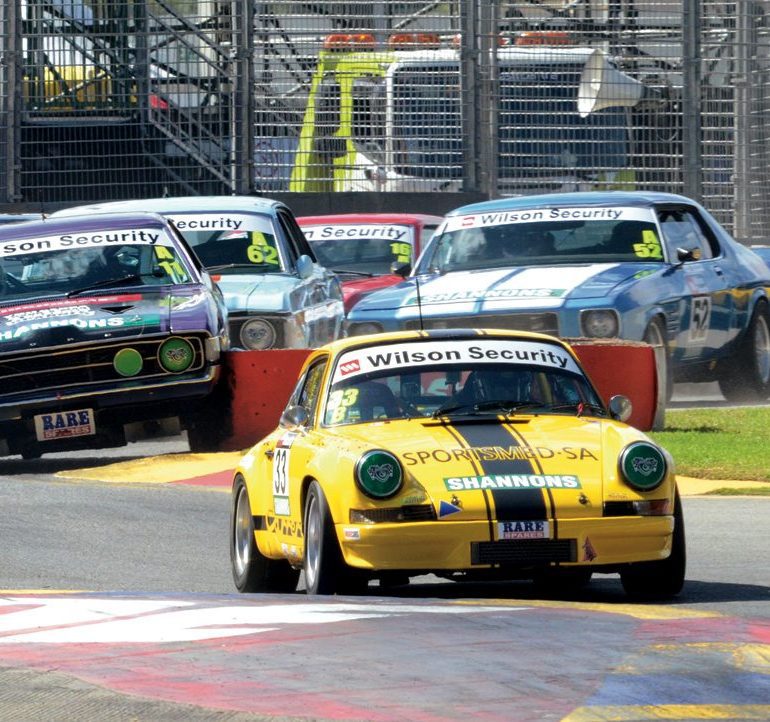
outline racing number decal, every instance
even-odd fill
[[[155,255],[158,260],[158,264],[172,280],[175,283],[181,283],[187,281],[187,276],[182,266],[169,249],[163,246],[155,246],[154,251]]]
[[[290,448],[295,437],[295,434],[288,434],[279,440],[274,450],[273,461],[273,495],[274,509],[276,516],[288,516],[290,513],[289,498],[289,472]]]
[[[711,298],[708,296],[694,296],[692,300],[689,333],[689,341],[692,343],[702,343],[706,341],[707,336],[710,325],[711,303]]]
[[[642,242],[633,244],[634,253],[638,258],[653,259],[657,260],[662,259],[662,251],[660,242],[655,232],[651,230],[644,230],[642,233]]]
[[[358,399],[359,389],[355,388],[350,388],[342,390],[335,390],[330,395],[328,405],[331,412],[330,417],[327,423],[334,424],[342,423],[346,421],[350,421],[355,419],[348,418],[348,410],[355,405]]]
[[[406,263],[410,262],[411,256],[411,247],[409,243],[399,242],[395,242],[390,244],[391,253],[396,257],[396,261]]]
[[[247,250],[248,260],[254,264],[259,264],[278,265],[279,263],[277,248],[269,244],[269,242],[261,232],[255,231],[250,233],[251,242]]]

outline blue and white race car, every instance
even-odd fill
[[[516,197],[463,206],[449,213],[418,260],[415,270],[401,283],[363,298],[348,315],[347,334],[354,335],[401,329],[474,328],[502,328],[543,332],[565,338],[585,337],[645,341],[659,347],[659,374],[670,391],[672,381],[718,381],[723,394],[731,400],[766,398],[770,395],[770,269],[757,254],[736,242],[703,206],[686,197],[665,193],[608,191]]]

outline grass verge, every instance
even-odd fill
[[[769,482],[768,494],[770,494],[770,407],[739,407],[735,408],[714,408],[671,410],[666,411],[666,425],[663,431],[649,432],[650,437],[667,449],[675,459],[677,474],[705,479],[748,480]]]

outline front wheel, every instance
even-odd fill
[[[234,482],[230,530],[230,553],[232,573],[236,588],[241,592],[263,592],[288,593],[296,590],[299,575],[299,571],[291,567],[286,559],[270,559],[260,552],[255,539],[253,517],[244,478],[239,475]]]
[[[362,593],[368,583],[368,579],[362,571],[350,568],[345,564],[336,535],[333,520],[323,491],[319,483],[315,480],[310,483],[306,497],[304,515],[304,552],[303,565],[307,595],[323,595],[339,593]]]
[[[733,357],[729,366],[719,378],[720,390],[728,401],[737,402],[767,399],[770,394],[770,312],[766,301],[761,300],[756,305],[744,338]]]
[[[312,481],[307,492],[304,514],[304,551],[303,564],[307,594],[334,594],[336,590],[336,583],[342,569],[342,560],[330,511],[321,487],[317,481]]]
[[[620,572],[621,583],[626,593],[631,597],[646,601],[668,599],[677,595],[681,590],[685,581],[686,558],[685,529],[680,497],[677,493],[675,500],[674,515],[674,527],[671,552],[668,558],[659,561],[632,563]]]

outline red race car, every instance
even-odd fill
[[[297,220],[321,264],[337,273],[342,283],[345,312],[349,311],[362,297],[374,291],[399,282],[402,278],[392,272],[393,264],[412,266],[424,246],[442,220],[440,216],[415,213],[362,213],[313,216],[299,216]]]

